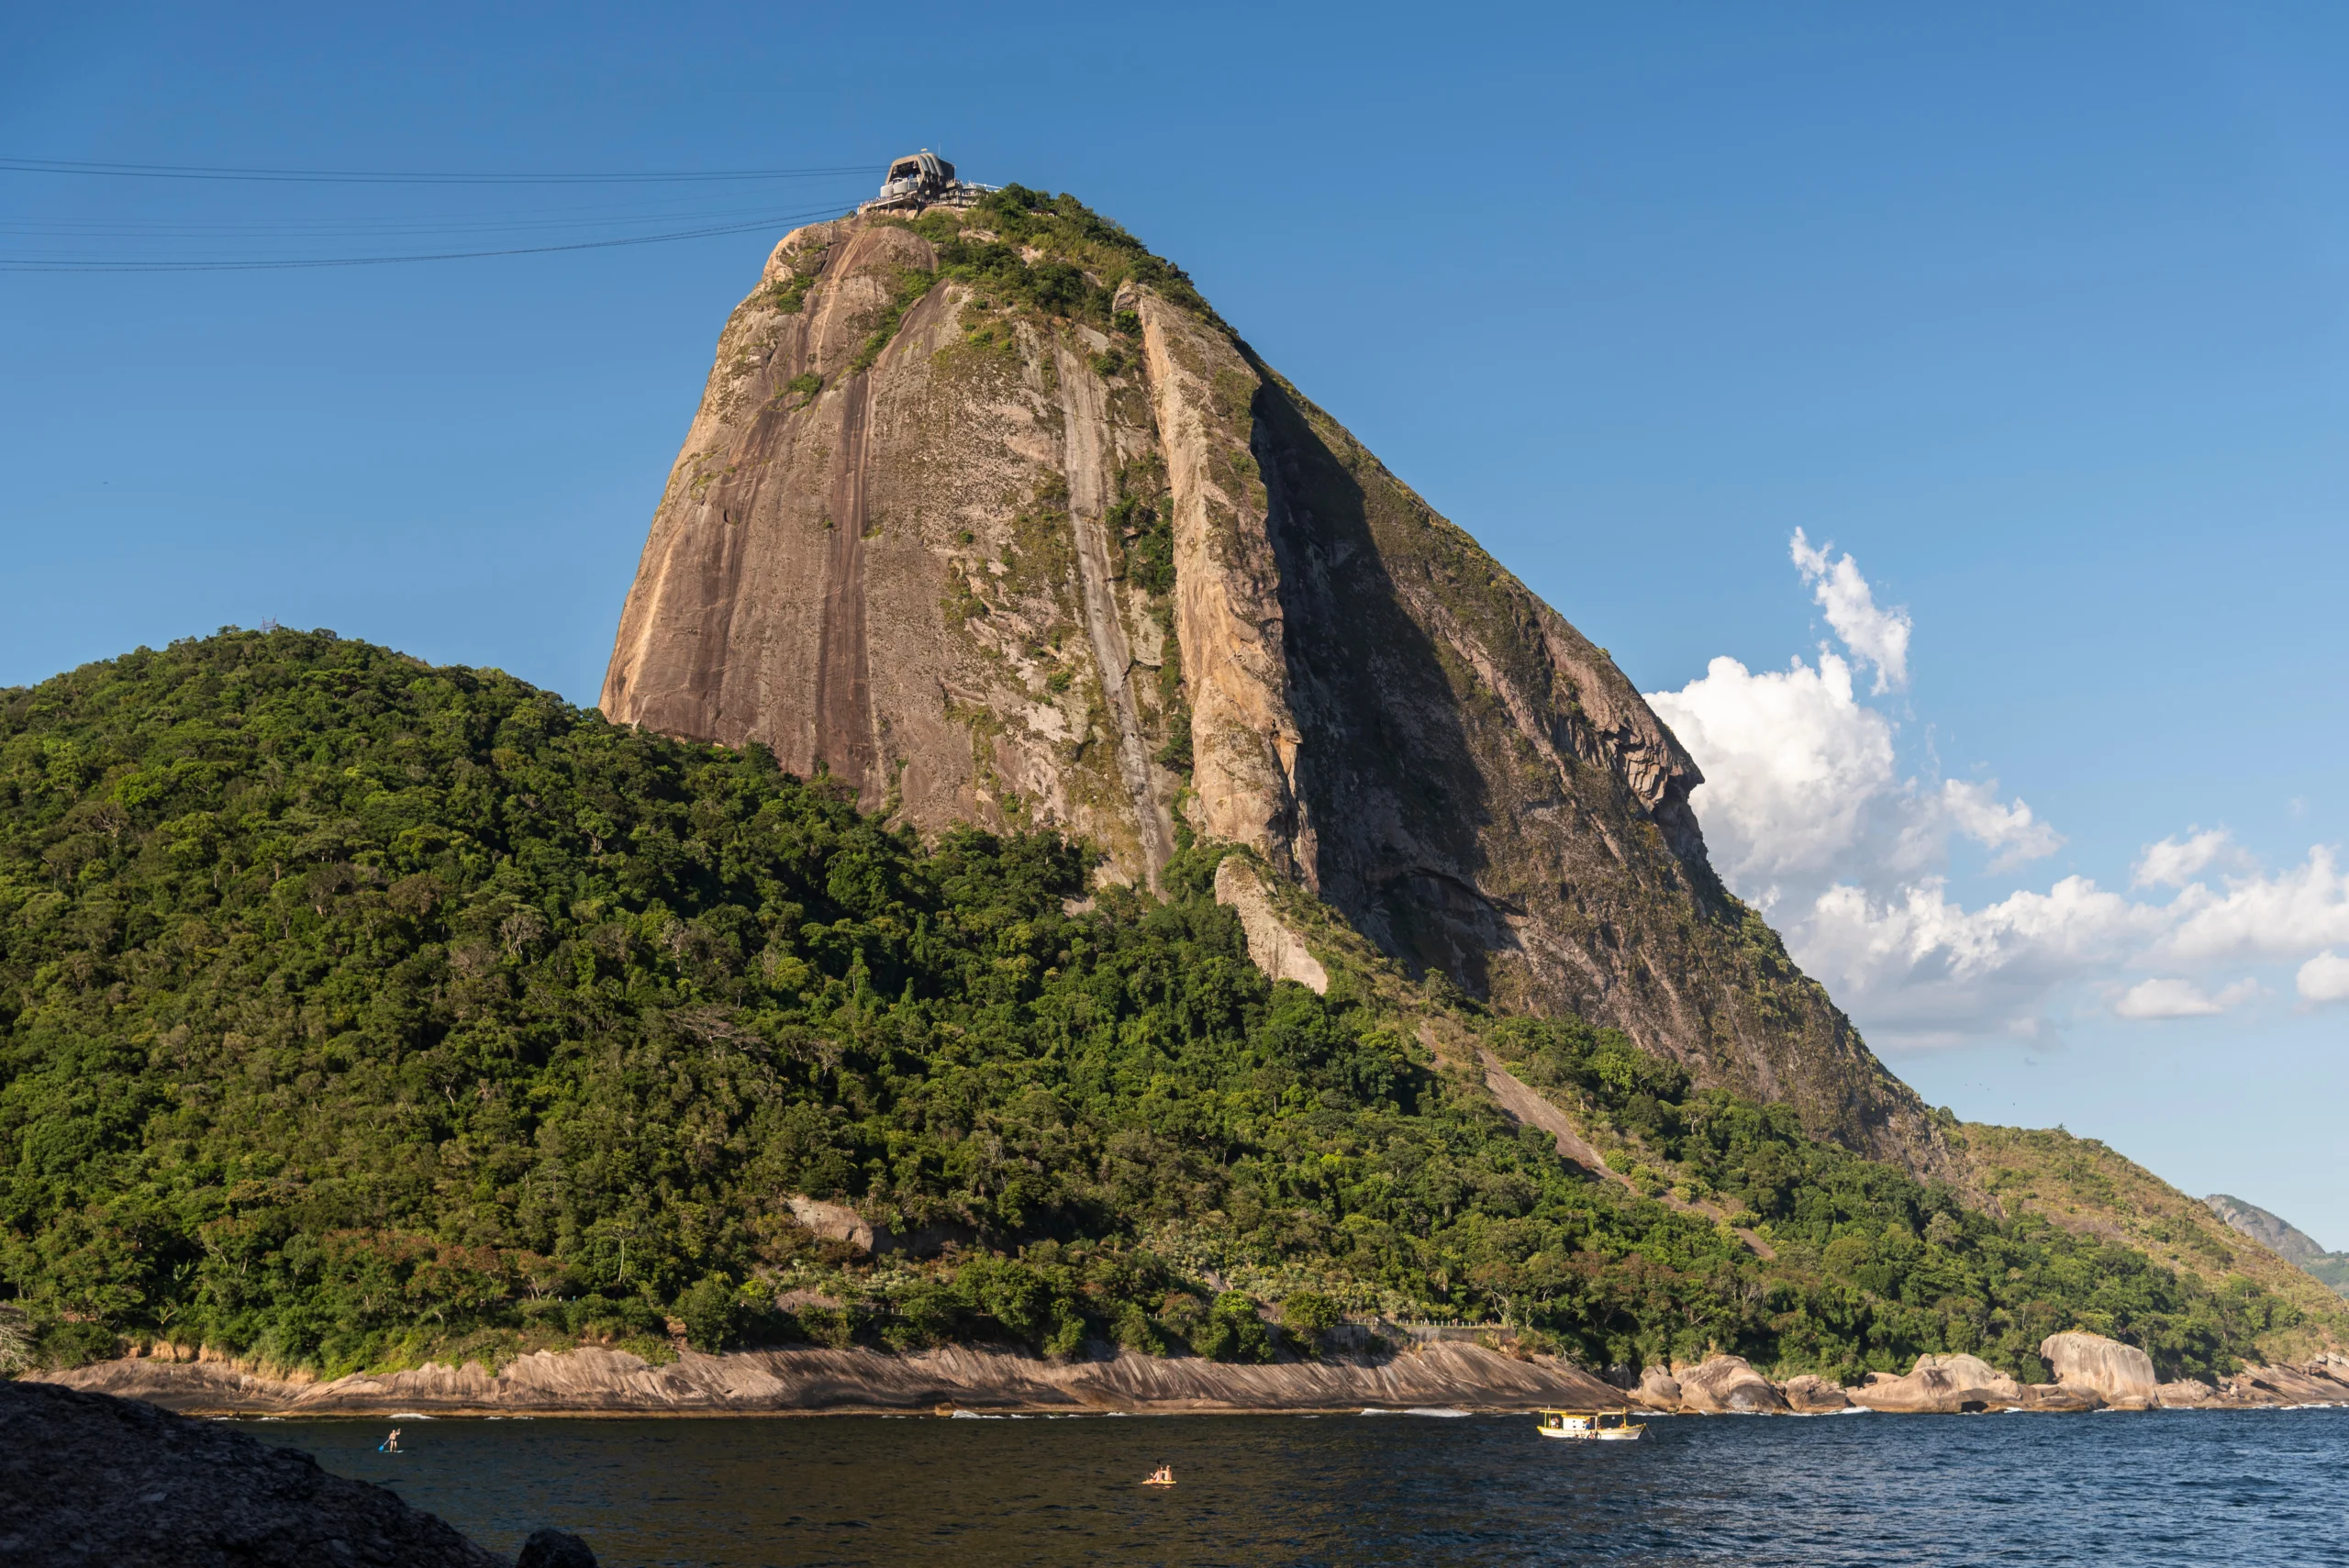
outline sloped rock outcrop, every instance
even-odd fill
[[[2229,1379],[2222,1391],[2229,1399],[2254,1403],[2292,1404],[2349,1404],[2349,1357],[2332,1353],[2302,1365],[2265,1365],[2247,1367]]]
[[[132,1400],[28,1381],[0,1382],[0,1562],[61,1568],[312,1568],[318,1563],[380,1564],[386,1568],[500,1568],[504,1562],[433,1516],[411,1508],[389,1490],[328,1473],[307,1454],[263,1444],[244,1434]]]
[[[695,739],[767,745],[788,771],[820,772],[920,828],[1053,826],[1096,843],[1115,880],[1151,884],[1173,850],[1175,815],[1315,893],[1391,956],[1509,1008],[1580,1013],[1685,1064],[1698,1079],[1795,1106],[1811,1131],[1922,1171],[1948,1163],[1943,1135],[1761,920],[1721,888],[1687,800],[1698,771],[1613,662],[1199,306],[1135,277],[1093,279],[1116,290],[1109,313],[1017,305],[998,290],[936,271],[942,247],[996,242],[985,205],[963,218],[842,219],[787,234],[721,335],[715,367],[656,513],[617,637],[601,703],[610,718]],[[1170,573],[1144,565],[1162,524]],[[1022,255],[1060,266],[1034,234]]]
[[[1326,994],[1329,982],[1327,972],[1308,948],[1302,937],[1282,920],[1255,869],[1241,857],[1229,856],[1218,864],[1214,885],[1218,902],[1234,909],[1241,920],[1252,960],[1264,973],[1275,980],[1290,979],[1319,994]]]
[[[687,1351],[659,1367],[629,1353],[593,1347],[521,1356],[494,1373],[477,1364],[352,1376],[324,1383],[285,1380],[231,1363],[121,1360],[56,1374],[57,1382],[195,1411],[338,1413],[422,1412],[642,1413],[930,1411],[943,1406],[996,1410],[1122,1410],[1177,1413],[1358,1409],[1367,1406],[1525,1408],[1540,1405],[1620,1403],[1620,1395],[1579,1368],[1553,1357],[1510,1357],[1473,1343],[1437,1341],[1377,1354],[1331,1354],[1316,1361],[1247,1365],[1111,1351],[1060,1362],[1005,1349],[960,1346],[901,1356],[861,1349],[740,1351],[712,1356]]]

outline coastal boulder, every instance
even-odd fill
[[[2040,1346],[2040,1355],[2050,1364],[2058,1385],[2092,1390],[2107,1404],[2118,1407],[2147,1408],[2155,1399],[2158,1384],[2150,1357],[2142,1350],[2102,1336],[2077,1330],[2050,1335]]]
[[[2204,1408],[2220,1407],[2230,1402],[2211,1385],[2190,1379],[2161,1384],[2155,1391],[2154,1402],[2161,1408]]]
[[[1676,1411],[1683,1407],[1683,1386],[1661,1366],[1651,1365],[1643,1369],[1639,1384],[1631,1397],[1653,1408],[1664,1411]]]
[[[1784,1414],[1788,1407],[1776,1387],[1766,1380],[1740,1356],[1716,1355],[1678,1376],[1680,1394],[1685,1407],[1706,1413]]]
[[[1868,1408],[1891,1413],[1974,1413],[2024,1403],[2023,1388],[2010,1376],[1971,1354],[1921,1354],[1908,1375],[1897,1378],[1873,1373],[1865,1385],[1852,1392],[1851,1398]]]
[[[2023,1385],[2018,1405],[2027,1410],[2042,1413],[2084,1413],[2103,1407],[2104,1402],[2094,1390],[2084,1385]]]
[[[1787,1407],[1795,1414],[1826,1414],[1852,1407],[1852,1402],[1842,1386],[1833,1380],[1807,1373],[1789,1379],[1783,1386],[1782,1395]]]

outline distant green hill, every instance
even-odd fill
[[[1390,996],[1342,972],[1326,997],[1262,977],[1209,887],[1217,852],[1189,843],[1168,872],[1165,901],[1086,884],[1087,854],[1058,840],[949,832],[929,847],[775,768],[772,758],[627,732],[496,672],[437,668],[326,633],[229,631],[0,693],[0,1265],[45,1359],[105,1355],[119,1335],[191,1342],[331,1372],[604,1338],[663,1354],[673,1318],[698,1342],[1009,1340],[1066,1353],[1089,1336],[1230,1358],[1271,1354],[1260,1299],[1309,1334],[1339,1307],[1509,1319],[1602,1367],[1724,1348],[1783,1368],[1903,1368],[1920,1351],[1973,1351],[2034,1377],[2043,1333],[2085,1325],[2144,1343],[2166,1373],[2221,1370],[2294,1310],[2253,1284],[2214,1289],[2124,1248],[1965,1208],[1954,1195],[1802,1135],[1793,1112],[1706,1091],[1609,1031],[1458,1015],[1535,1084],[1659,1153],[1776,1250],[1765,1262],[1724,1226],[1585,1177],[1498,1109],[1477,1079],[1437,1067]],[[869,1258],[794,1218],[794,1195],[841,1202],[903,1235],[932,1226],[964,1241],[933,1259]]]
[[[2349,1252],[2328,1252],[2317,1241],[2272,1212],[2227,1195],[2212,1195],[2203,1200],[2206,1206],[2233,1229],[2257,1241],[2338,1293],[2349,1297]]]

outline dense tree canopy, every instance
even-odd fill
[[[2084,1325],[2143,1342],[2168,1372],[2221,1370],[2284,1309],[2253,1287],[2220,1292],[2033,1221],[1994,1218],[1803,1133],[1789,1113],[1690,1087],[1675,1068],[1576,1021],[1485,1020],[1487,1040],[1531,1082],[1607,1124],[1770,1238],[1765,1262],[1722,1223],[1587,1178],[1415,1043],[1408,1024],[1343,976],[1327,997],[1263,979],[1210,891],[1213,851],[1186,848],[1159,899],[1087,885],[1088,856],[1060,839],[954,832],[926,847],[771,759],[626,731],[496,672],[436,668],[332,634],[239,631],[134,654],[0,695],[0,1274],[52,1360],[105,1353],[120,1334],[186,1340],[328,1370],[606,1336],[660,1351],[674,1321],[704,1346],[763,1338],[913,1345],[992,1336],[1064,1352],[1098,1335],[1143,1350],[1253,1358],[1275,1353],[1256,1298],[1284,1299],[1292,1341],[1304,1349],[1338,1306],[1509,1319],[1602,1366],[1724,1348],[1787,1367],[1899,1367],[1921,1350],[1971,1350],[2037,1376],[2030,1348],[2048,1330]],[[843,1202],[896,1232],[948,1243],[934,1258],[872,1260],[799,1224],[792,1197]]]

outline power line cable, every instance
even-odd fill
[[[827,207],[801,213],[766,216],[751,221],[654,235],[615,238],[556,244],[500,249],[390,255],[224,261],[134,261],[72,260],[0,255],[0,272],[148,272],[291,270],[384,265],[562,252],[662,243],[767,229],[838,214],[838,208]]]
[[[180,239],[243,240],[317,240],[373,236],[507,233],[566,228],[582,229],[684,224],[703,225],[762,220],[767,214],[735,203],[721,208],[629,210],[606,205],[584,210],[595,216],[547,216],[527,211],[502,217],[430,217],[422,216],[378,220],[350,218],[310,220],[186,221],[0,218],[0,240],[90,240],[151,241]]]
[[[766,181],[828,178],[866,172],[882,166],[884,160],[852,165],[780,169],[720,171],[673,171],[529,174],[448,172],[317,170],[127,163],[0,157],[0,172],[92,177],[337,183],[539,184],[687,183]]]

